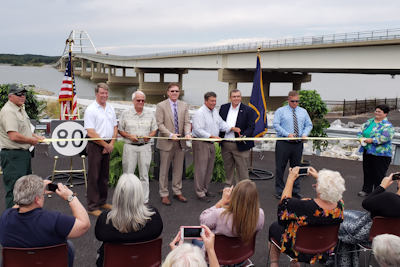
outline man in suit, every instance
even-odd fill
[[[240,128],[240,135],[237,133],[232,131],[228,132],[220,132],[220,137],[225,138],[232,138],[244,136],[247,137],[253,137],[253,133],[255,125],[256,114],[254,110],[240,101],[242,99],[240,90],[235,89],[230,92],[230,99],[231,103],[228,103],[221,106],[219,113],[222,119],[231,127],[236,127]],[[226,175],[226,185],[229,186],[243,179],[249,179],[248,166],[248,162],[251,148],[255,146],[253,141],[223,141],[221,145],[222,147],[221,153],[223,158]],[[236,176],[235,174],[236,169]]]
[[[158,127],[160,137],[168,137],[174,139],[185,136],[185,137],[190,138],[191,128],[188,106],[185,102],[178,100],[180,93],[179,83],[170,83],[167,88],[168,99],[165,100],[157,104],[156,109],[156,120]],[[167,205],[172,205],[169,199],[168,180],[168,173],[171,161],[173,165],[172,180],[172,189],[175,199],[184,203],[188,200],[183,196],[181,191],[182,187],[182,176],[184,157],[184,149],[186,149],[186,141],[180,140],[173,140],[159,139],[157,142],[157,147],[160,151],[159,191],[161,198],[162,204]]]

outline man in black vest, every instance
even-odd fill
[[[220,132],[220,137],[224,138],[247,137],[253,137],[253,133],[255,125],[256,114],[254,110],[241,102],[241,93],[239,89],[235,89],[230,92],[230,97],[231,103],[228,103],[221,106],[219,113],[222,119],[225,120],[230,127],[236,127],[240,128],[240,135],[232,131],[228,132]],[[249,178],[248,168],[248,164],[250,153],[250,149],[255,146],[253,141],[223,141],[221,145],[222,149],[222,155],[224,162],[224,166],[226,174],[226,185],[229,186],[241,180]],[[236,176],[234,174],[236,169]],[[234,182],[234,175],[236,180]]]

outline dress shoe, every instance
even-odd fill
[[[206,192],[205,195],[208,197],[215,197],[216,195],[214,193],[210,192]]]
[[[199,201],[207,203],[211,202],[210,198],[209,200],[206,196],[202,197],[198,197]]]
[[[112,205],[110,204],[106,204],[108,203],[104,204],[101,206],[100,207],[100,208],[108,210],[111,210],[112,209]]]
[[[275,195],[274,193],[275,198],[279,200],[281,199],[281,194],[276,193]]]
[[[101,212],[102,214],[101,210],[94,210],[92,211],[88,211],[88,214],[92,215],[97,217],[100,216]]]
[[[161,200],[162,204],[167,205],[165,206],[170,206],[171,204],[171,203],[168,197],[162,197]]]
[[[304,197],[300,194],[298,193],[294,193],[293,192],[292,197],[299,199],[302,199]]]
[[[365,197],[369,195],[369,193],[362,191],[360,191],[360,193],[359,191],[357,195],[361,197]]]
[[[179,195],[174,195],[173,198],[181,202],[186,203],[187,201],[187,199],[181,194]]]

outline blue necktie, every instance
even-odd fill
[[[297,116],[295,110],[296,109],[292,109],[293,113],[293,117],[294,133],[295,137],[299,137],[299,132],[298,125]]]
[[[175,133],[178,134],[179,134],[178,116],[177,109],[177,104],[175,103],[173,103],[174,111],[174,119]]]

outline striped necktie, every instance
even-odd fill
[[[299,137],[299,132],[298,125],[297,116],[295,110],[296,109],[292,109],[293,115],[293,119],[294,133],[295,137]]]
[[[175,133],[178,134],[179,134],[178,116],[177,109],[177,103],[173,103],[174,111],[174,119]]]

